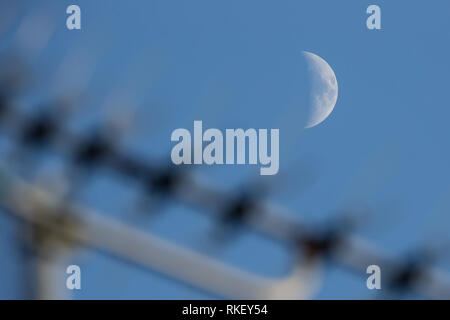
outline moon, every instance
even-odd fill
[[[321,123],[330,115],[334,108],[338,97],[338,83],[334,71],[324,59],[317,55],[309,52],[303,51],[303,55],[307,62],[308,68],[312,77],[312,87],[310,104],[308,108],[308,114],[305,128],[311,128]]]

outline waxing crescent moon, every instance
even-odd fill
[[[337,101],[338,95],[338,83],[334,71],[324,59],[315,54],[304,51],[303,54],[306,59],[309,68],[312,75],[312,80],[311,103],[308,109],[308,116],[305,128],[310,128],[317,125],[326,119],[333,110]]]

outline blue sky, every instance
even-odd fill
[[[401,254],[429,241],[448,241],[450,177],[448,78],[450,71],[450,4],[447,0],[417,1],[137,1],[75,1],[82,9],[82,31],[65,30],[65,8],[73,2],[55,1],[5,1],[0,8],[8,7],[5,16],[16,18],[11,24],[4,23],[0,30],[0,51],[12,50],[20,19],[40,11],[54,26],[52,37],[39,56],[27,58],[35,73],[34,85],[23,99],[22,104],[33,103],[75,86],[88,62],[93,66],[83,105],[73,122],[74,128],[88,128],[112,112],[135,103],[138,115],[136,124],[123,139],[124,148],[163,159],[169,159],[171,131],[183,127],[192,130],[193,120],[203,120],[204,127],[231,128],[280,128],[280,171],[290,177],[288,186],[271,196],[278,202],[312,221],[318,221],[338,215],[343,209],[363,205],[372,209],[372,218],[357,231],[391,254]],[[76,293],[75,298],[206,298],[213,297],[158,276],[126,265],[95,252],[81,251],[73,259],[83,270],[84,289]],[[307,130],[302,129],[301,116],[308,91],[307,70],[301,56],[301,51],[310,51],[324,58],[334,70],[339,84],[339,97],[334,111],[322,124]],[[244,233],[232,244],[216,254],[217,258],[265,275],[282,275],[291,262],[289,252],[253,235]],[[155,218],[139,218],[140,227],[174,241],[198,249],[207,238],[205,234],[212,226],[209,220],[179,205],[170,204]],[[98,172],[82,196],[85,203],[117,218],[134,223],[129,214],[134,191],[113,177]],[[12,239],[15,230],[12,222],[2,216],[0,223],[2,234],[0,255],[8,257],[0,267],[0,297],[11,298],[20,296],[21,270]],[[317,298],[368,298],[374,295],[365,288],[365,279],[330,265]],[[211,180],[215,186],[232,189],[244,182],[257,179],[259,169],[253,166],[233,167],[197,167],[195,171]],[[379,4],[382,14],[382,30],[372,32],[366,28],[366,8],[371,4]],[[58,78],[58,71],[65,57],[75,56],[67,72]],[[305,183],[301,173],[306,171],[312,178]],[[267,177],[267,181],[277,182],[276,177]]]

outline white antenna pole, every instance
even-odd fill
[[[44,227],[51,232],[61,237],[63,241],[74,241],[81,244],[102,250],[150,269],[169,276],[181,281],[225,297],[248,299],[308,299],[314,294],[320,274],[318,261],[310,260],[295,266],[289,275],[280,279],[259,276],[220,262],[204,255],[171,243],[148,233],[136,229],[105,217],[92,211],[73,206],[61,207],[58,199],[45,190],[34,187],[18,179],[2,175],[0,183],[2,189],[0,193],[0,201],[13,213],[30,222]],[[41,277],[41,297],[53,297],[55,292],[53,282],[57,273],[56,264],[52,261],[41,262],[39,269]]]

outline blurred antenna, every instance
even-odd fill
[[[218,190],[198,179],[191,173],[158,165],[152,165],[150,161],[123,154],[118,145],[100,129],[94,134],[80,137],[67,131],[65,127],[52,128],[50,119],[44,117],[37,121],[46,130],[37,130],[38,134],[27,135],[38,148],[49,148],[59,150],[73,162],[75,167],[93,169],[105,168],[139,183],[152,195],[162,196],[166,199],[177,199],[206,213],[210,213],[231,230],[245,226],[272,240],[292,247],[297,258],[288,282],[275,280],[269,280],[231,268],[212,259],[168,243],[163,240],[100,217],[82,214],[63,202],[57,211],[67,211],[63,217],[75,217],[81,227],[75,232],[64,224],[55,224],[45,213],[43,223],[33,208],[44,206],[43,212],[52,212],[49,217],[59,217],[48,207],[59,199],[12,179],[3,177],[3,203],[7,203],[10,212],[19,213],[27,220],[49,227],[52,232],[73,242],[102,249],[176,278],[198,287],[231,297],[262,298],[277,297],[281,298],[308,297],[312,289],[305,284],[318,282],[314,275],[318,275],[317,262],[323,260],[337,263],[363,274],[368,263],[383,264],[385,270],[401,270],[391,283],[398,285],[406,277],[421,279],[423,274],[427,273],[428,286],[407,286],[412,290],[430,296],[447,297],[449,281],[436,283],[435,272],[429,272],[427,263],[418,267],[398,268],[401,264],[368,247],[364,247],[363,242],[351,236],[358,215],[344,215],[342,219],[322,228],[315,228],[292,218],[294,213],[266,202],[265,187],[260,192],[249,186],[238,195]],[[36,126],[35,118],[14,112],[25,133]],[[35,194],[42,195],[38,206],[25,199],[35,199]],[[27,144],[28,139],[17,139],[19,145]],[[129,247],[140,248],[130,253]],[[51,141],[68,141],[64,143],[51,143]],[[436,288],[437,292],[430,292],[430,288]],[[293,284],[292,291],[285,290]],[[48,266],[44,265],[44,276]],[[222,279],[212,283],[215,278]]]

